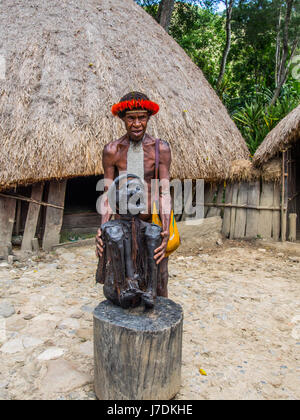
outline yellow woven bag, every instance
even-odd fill
[[[180,243],[180,237],[173,210],[171,210],[169,230],[170,234],[166,250],[166,258],[179,247]],[[157,138],[155,148],[155,170],[156,184],[155,199],[153,203],[152,210],[152,223],[156,224],[162,227],[162,223],[159,214],[159,209],[156,204],[158,201],[158,176],[159,154],[159,140]]]
[[[166,257],[167,257],[179,247],[180,243],[180,237],[173,210],[172,209],[171,213],[169,230],[170,234],[166,250]],[[156,206],[155,202],[153,203],[152,218],[152,223],[156,224],[162,227],[162,223],[158,212]]]

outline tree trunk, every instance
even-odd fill
[[[289,33],[288,33],[292,10],[294,0],[286,0],[286,4],[287,4],[285,17],[283,30],[283,34],[282,51],[281,58],[278,63],[278,67],[276,73],[277,74],[276,81],[276,87],[274,92],[273,97],[270,103],[270,106],[274,105],[279,96],[282,87],[286,81],[288,73],[289,63],[287,64],[288,57],[289,51]],[[298,43],[297,39],[293,44],[291,58],[295,52]]]
[[[160,25],[168,32],[169,27],[174,7],[175,0],[161,0],[158,11],[157,20]]]
[[[224,77],[227,60],[231,45],[231,24],[232,12],[234,0],[229,0],[229,4],[228,5],[228,0],[225,0],[226,10],[226,44],[223,53],[221,64],[220,71],[217,83],[217,87],[219,87]]]
[[[94,310],[94,381],[96,397],[101,400],[168,400],[174,398],[180,388],[181,382],[183,313],[181,306],[166,298],[157,297],[154,308],[150,311],[141,306],[133,309],[124,309],[107,301],[103,301]]]

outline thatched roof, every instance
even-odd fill
[[[279,182],[281,179],[281,163],[280,159],[274,158],[259,167],[255,166],[251,160],[240,159],[232,162],[229,173],[227,179],[230,182],[247,182],[256,181],[260,179],[266,182]]]
[[[123,94],[133,90],[143,91],[160,104],[161,110],[157,116],[153,117],[149,127],[149,133],[169,141],[172,149],[173,161],[171,172],[172,177],[187,178],[224,179],[228,172],[231,160],[248,157],[248,150],[244,140],[219,99],[202,74],[176,42],[140,7],[131,0],[23,0],[1,0],[0,29],[0,55],[6,59],[6,78],[0,81],[0,184],[2,188],[50,179],[99,174],[103,171],[101,161],[103,145],[125,133],[120,121],[111,115],[110,108]]]
[[[253,181],[259,179],[261,175],[260,171],[256,168],[254,168],[252,162],[248,159],[237,159],[239,160],[234,160],[231,164],[231,165],[227,179],[230,182],[238,182],[243,181],[248,182]]]
[[[299,105],[276,125],[276,126],[266,137],[262,143],[257,150],[254,156],[253,161],[255,165],[260,165],[268,161],[272,158],[279,152],[283,151],[285,149],[291,144],[300,139],[300,105]]]

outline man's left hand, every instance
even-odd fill
[[[157,266],[165,257],[166,250],[169,238],[169,231],[165,231],[161,233],[162,239],[163,237],[162,243],[154,252],[154,258],[156,261]]]

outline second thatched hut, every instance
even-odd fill
[[[288,240],[293,241],[300,240],[300,105],[282,119],[267,136],[254,155],[253,162],[249,160],[237,160],[232,163],[226,191],[223,224],[223,233],[229,238],[264,238],[283,241]]]

